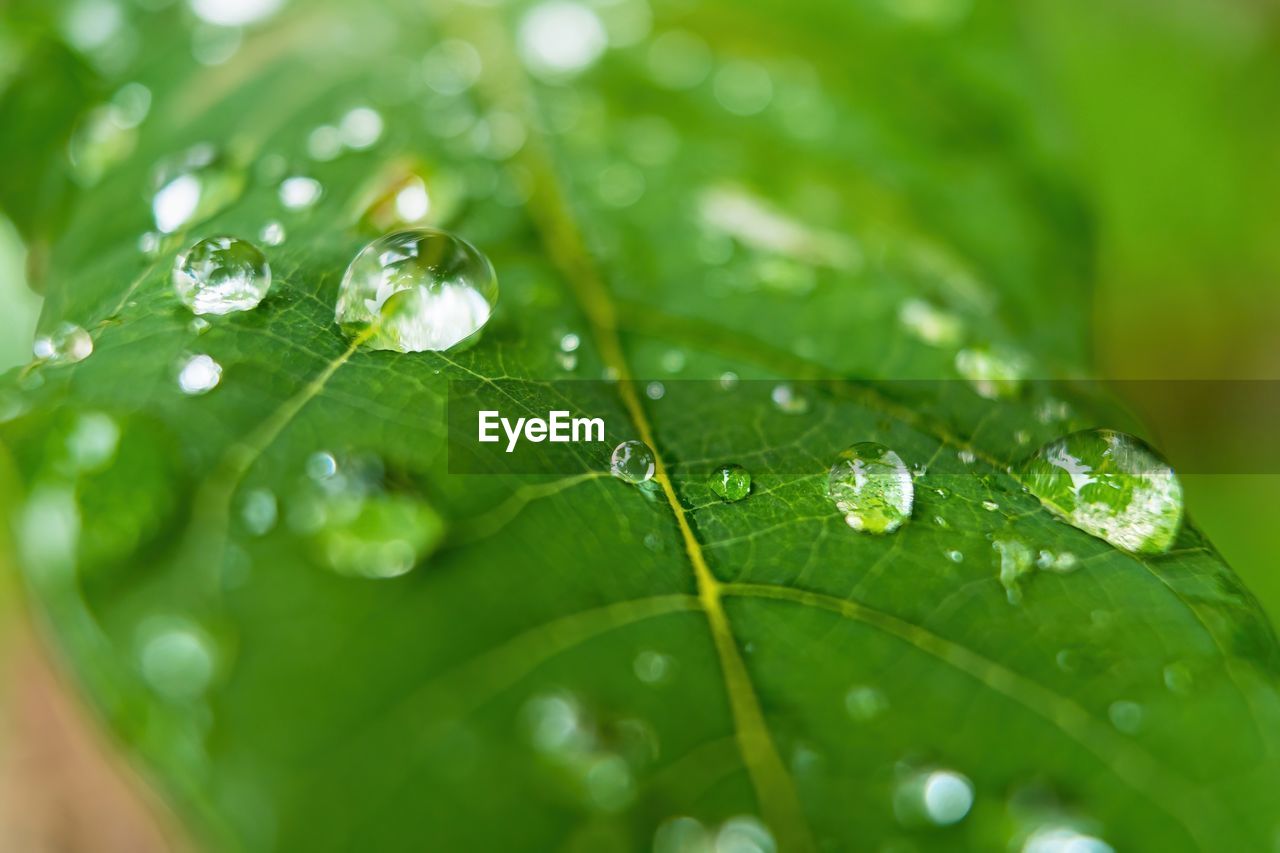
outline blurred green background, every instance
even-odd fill
[[[1037,88],[1053,101],[1043,106],[1062,125],[1055,141],[1092,216],[1096,250],[1094,349],[1099,377],[1191,379],[1274,379],[1280,367],[1280,139],[1280,6],[1258,0],[1028,0],[1020,4],[1021,37],[1034,47],[1043,77]],[[1280,475],[1258,473],[1184,474],[1191,514],[1274,617],[1280,614],[1280,576],[1272,570],[1280,545],[1280,527],[1271,520],[1280,501]],[[28,285],[28,269],[39,268],[39,247],[27,247],[10,221],[0,216],[0,372],[27,362],[41,300]],[[0,91],[39,41],[59,32],[58,4],[9,2],[0,2]],[[1188,431],[1243,445],[1274,441],[1274,426],[1245,410],[1198,411],[1194,423],[1156,423],[1157,432]],[[0,643],[16,634],[21,619],[10,580],[0,584]],[[23,668],[8,655],[3,671],[11,682],[1,691],[13,717],[21,685],[12,684]],[[0,152],[19,137],[47,130],[0,125]],[[50,156],[65,159],[65,135],[51,140]],[[0,196],[12,205],[21,188],[8,187]],[[61,112],[73,118],[79,105],[66,104]],[[911,0],[925,8],[931,0]]]

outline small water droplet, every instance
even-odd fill
[[[202,335],[211,328],[211,323],[202,317],[197,316],[192,318],[188,326],[188,330],[197,336]]]
[[[665,395],[665,387],[662,382],[654,381],[647,384],[645,391],[647,397],[651,400],[656,401],[662,399]]]
[[[1183,494],[1181,484],[1171,468],[1152,450],[1133,436],[1109,430],[1090,430],[1072,434],[1045,446],[1023,465],[1022,477],[1033,494],[1054,514],[1078,528],[1123,550],[1141,553],[1162,553],[1170,548],[1179,532],[1183,513]]]
[[[1176,662],[1166,665],[1163,669],[1163,680],[1167,689],[1180,696],[1186,696],[1190,694],[1194,685],[1194,677],[1191,669],[1186,663]]]
[[[827,492],[851,528],[858,531],[879,534],[895,531],[910,518],[914,497],[914,486],[910,473],[897,453],[875,442],[862,442],[843,450],[828,474]]]
[[[964,559],[964,554],[958,550],[953,549],[945,552],[946,557],[953,563],[961,563]]]
[[[274,528],[278,515],[278,505],[274,493],[265,488],[259,488],[248,491],[244,496],[241,503],[240,516],[246,530],[256,536],[262,536]]]
[[[801,394],[791,385],[787,383],[783,383],[774,387],[771,393],[771,399],[776,408],[780,411],[787,414],[805,414],[809,409],[809,400]]]
[[[1136,734],[1142,729],[1144,714],[1142,706],[1135,702],[1127,700],[1117,700],[1108,707],[1108,716],[1116,729],[1126,734]]]
[[[1041,550],[1036,560],[1037,567],[1043,570],[1056,572],[1064,574],[1075,570],[1078,566],[1078,559],[1075,554],[1068,552],[1055,553],[1047,550]]]
[[[200,144],[165,162],[157,168],[154,179],[155,193],[152,200],[152,211],[157,230],[164,234],[170,234],[207,219],[223,209],[238,197],[243,187],[244,180],[241,171],[232,167],[213,145]]]
[[[81,472],[90,472],[104,469],[115,456],[120,437],[120,428],[110,416],[99,412],[88,412],[82,414],[77,418],[66,439],[68,461],[75,470]]]
[[[910,299],[903,303],[899,311],[899,320],[905,328],[922,341],[933,346],[948,346],[958,343],[963,333],[963,324],[954,316],[939,309],[927,301],[920,299]]]
[[[969,381],[977,394],[988,399],[1011,398],[1018,393],[1025,378],[1027,369],[1026,359],[1021,355],[999,347],[988,348],[982,347],[960,350],[955,357],[955,366],[960,375]]]
[[[283,224],[276,220],[272,220],[263,226],[259,234],[259,238],[265,245],[272,246],[280,246],[285,240],[287,235]]]
[[[995,501],[987,499],[980,502],[983,509],[989,512],[996,512],[999,508],[999,504]]]
[[[217,387],[220,381],[222,373],[222,366],[209,356],[205,354],[199,354],[189,357],[180,367],[178,377],[179,388],[186,395],[201,395],[207,393]]]
[[[633,670],[637,678],[645,684],[657,684],[667,679],[673,662],[669,656],[653,651],[644,651],[637,655],[633,663]]]
[[[382,116],[375,110],[367,106],[354,108],[344,115],[339,124],[339,133],[342,144],[353,150],[364,150],[373,146],[381,138],[384,127]]]
[[[709,476],[707,484],[711,491],[724,501],[735,502],[747,497],[751,489],[751,475],[745,468],[736,464],[729,464],[720,467]]]
[[[528,11],[520,21],[517,34],[518,49],[521,57],[531,72],[541,77],[553,79],[573,75],[592,65],[603,53],[607,45],[606,31],[600,19],[592,9],[584,5],[566,0],[547,0]]]
[[[845,696],[845,707],[848,714],[856,721],[866,723],[884,714],[889,709],[889,701],[882,691],[875,687],[866,685],[856,685],[849,689]]]
[[[271,271],[265,255],[251,243],[232,236],[217,236],[200,240],[176,258],[172,274],[172,285],[180,300],[196,314],[226,314],[255,308],[266,295],[271,283]]]
[[[576,352],[580,345],[580,339],[578,335],[573,333],[568,333],[562,336],[559,346],[562,352],[569,353]]]
[[[185,619],[171,618],[155,618],[143,624],[140,629],[139,666],[143,676],[153,689],[170,699],[185,701],[197,699],[205,693],[212,681],[216,670],[216,658],[212,641],[205,632]]]
[[[161,244],[161,235],[153,231],[148,231],[140,235],[137,246],[140,252],[147,257],[154,257],[159,251]]]
[[[615,477],[632,484],[639,484],[647,482],[653,478],[656,470],[655,458],[651,449],[641,441],[631,440],[623,442],[616,446],[611,456],[610,473]]]
[[[1005,589],[1007,598],[1010,604],[1020,604],[1023,598],[1021,582],[1024,577],[1034,570],[1033,555],[1031,549],[1024,543],[1017,540],[997,539],[992,542],[993,549],[999,554],[999,581]]]
[[[715,853],[777,853],[777,844],[769,830],[758,818],[748,815],[743,815],[730,818],[720,828],[716,835],[714,846]]]
[[[366,246],[351,263],[340,285],[335,320],[350,336],[372,331],[365,342],[368,347],[402,352],[441,351],[474,342],[489,319],[498,297],[498,281],[489,260],[469,243],[447,232],[424,228],[401,231],[378,238]]]
[[[81,362],[93,353],[93,340],[87,331],[76,324],[63,322],[59,324],[50,332],[39,335],[34,339],[32,348],[33,354],[41,363],[52,365],[65,365]]]
[[[900,782],[894,793],[894,811],[899,821],[908,826],[932,825],[937,826],[953,825],[966,817],[972,807],[974,799],[973,783],[964,775],[952,770],[936,769],[911,774]]]
[[[323,186],[314,178],[303,176],[291,176],[282,181],[279,188],[279,199],[285,208],[296,211],[308,209],[318,201],[323,193]]]
[[[1113,847],[1101,839],[1081,832],[1071,827],[1050,825],[1036,828],[1025,840],[1021,848],[1021,853],[1114,853]]]
[[[711,834],[701,822],[689,816],[679,816],[662,821],[655,832],[653,844],[653,853],[713,853],[713,839]]]
[[[719,378],[719,383],[722,390],[731,390],[737,387],[739,380],[738,375],[731,371],[725,371]]]
[[[976,459],[976,454],[972,449],[964,448],[957,451],[956,454],[958,461],[965,465],[971,465],[975,463]]]

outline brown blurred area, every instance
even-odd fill
[[[19,853],[146,853],[186,850],[188,846],[179,842],[171,820],[137,776],[120,759],[61,675],[24,619],[0,620],[0,684],[5,685],[0,697],[0,851]]]

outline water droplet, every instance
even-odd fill
[[[720,467],[709,476],[707,483],[710,490],[724,501],[735,502],[747,497],[751,488],[751,475],[745,468],[736,464],[729,464]]]
[[[152,231],[148,231],[139,236],[137,245],[140,252],[147,257],[154,257],[159,251],[161,244],[161,236],[156,232]]]
[[[362,249],[349,266],[340,286],[335,319],[350,336],[373,330],[365,342],[371,348],[408,352],[445,350],[477,341],[479,332],[488,321],[498,297],[498,283],[490,261],[472,245],[450,233],[426,228],[401,231],[378,238]]]
[[[210,322],[202,317],[197,316],[192,318],[188,326],[189,331],[198,336],[203,334],[211,328]]]
[[[995,501],[987,499],[980,502],[983,509],[989,512],[996,512],[999,508],[999,504]]]
[[[951,770],[938,769],[911,774],[900,783],[894,793],[894,812],[900,821],[909,826],[927,825],[946,826],[957,823],[968,815],[974,800],[974,790],[972,782],[964,775]]]
[[[275,526],[278,515],[278,505],[275,495],[267,488],[257,488],[246,493],[241,503],[240,516],[245,528],[253,535],[258,536],[264,535]]]
[[[143,624],[140,630],[139,666],[146,681],[159,693],[171,699],[185,701],[197,699],[203,695],[211,683],[216,670],[216,660],[212,642],[205,632],[185,619],[169,618],[156,618]]]
[[[374,579],[394,578],[408,573],[436,548],[443,539],[446,526],[440,516],[424,502],[409,495],[378,493],[368,495],[345,493],[338,489],[327,495],[320,510],[324,514],[314,538],[321,558],[327,567],[340,575]]]
[[[673,30],[656,37],[649,47],[647,57],[648,69],[656,84],[664,88],[678,90],[691,88],[702,82],[710,73],[713,63],[712,51],[704,40],[684,30]]]
[[[641,441],[631,440],[620,443],[615,448],[611,457],[610,472],[613,476],[632,484],[647,483],[654,476],[656,469],[655,457],[651,449]]]
[[[619,812],[631,803],[635,795],[635,782],[631,769],[624,758],[609,752],[592,757],[585,770],[583,779],[589,800],[595,806],[606,812]]]
[[[314,178],[303,176],[291,176],[282,181],[279,188],[279,197],[282,204],[289,210],[303,210],[311,207],[318,201],[323,192],[322,185]]]
[[[1161,553],[1169,549],[1177,535],[1183,515],[1183,487],[1170,467],[1152,450],[1133,436],[1109,430],[1090,430],[1072,434],[1045,446],[1024,465],[1023,478],[1031,492],[1053,513],[1074,526],[1123,550],[1142,553]]]
[[[1117,700],[1108,707],[1108,716],[1116,729],[1126,734],[1135,734],[1142,729],[1144,713],[1142,706],[1135,702],[1127,700]]]
[[[645,684],[657,684],[667,679],[673,662],[669,656],[653,651],[644,651],[637,655],[633,663],[633,670],[637,678]]]
[[[1167,689],[1178,695],[1185,696],[1190,694],[1194,684],[1194,678],[1191,668],[1183,662],[1176,662],[1165,666],[1163,670],[1163,680]]]
[[[519,54],[531,72],[541,77],[554,79],[576,74],[593,64],[603,53],[607,45],[607,36],[602,22],[594,11],[586,6],[566,0],[549,0],[536,6],[526,13],[520,22],[517,37]]]
[[[716,98],[725,109],[736,115],[749,116],[763,111],[773,98],[773,84],[769,73],[762,65],[746,60],[732,60],[724,64],[716,73],[713,80],[713,90]]]
[[[887,698],[881,690],[872,686],[862,685],[857,685],[850,688],[845,697],[845,707],[848,714],[855,720],[859,722],[868,722],[884,714],[889,709],[889,703]]]
[[[722,389],[727,391],[736,388],[740,380],[737,374],[731,371],[725,371],[719,378],[719,384]]]
[[[183,393],[189,395],[202,395],[216,388],[220,381],[222,373],[222,366],[206,354],[198,354],[190,357],[180,366],[178,377],[178,384]]]
[[[662,399],[665,395],[665,387],[662,382],[654,381],[647,384],[645,391],[646,395],[649,399],[654,401]]]
[[[787,414],[805,414],[809,409],[809,402],[807,398],[795,390],[793,386],[787,383],[783,383],[774,387],[771,393],[771,399],[776,408]]]
[[[956,317],[939,309],[927,301],[920,299],[910,299],[903,303],[899,311],[899,320],[905,328],[922,341],[933,346],[949,346],[958,343],[963,333],[963,325]]]
[[[342,144],[353,150],[364,150],[373,146],[382,136],[384,125],[381,115],[375,110],[369,107],[358,107],[349,111],[341,120],[338,128]]]
[[[188,0],[191,10],[205,22],[225,27],[239,27],[260,21],[274,14],[284,5],[284,0]]]
[[[1021,853],[1114,853],[1113,848],[1100,838],[1080,832],[1073,828],[1064,826],[1046,826],[1035,829],[1027,838],[1021,848]]]
[[[724,823],[716,834],[714,845],[715,853],[776,853],[777,847],[776,842],[769,830],[759,819],[748,815],[743,815],[730,818]]]
[[[1078,559],[1075,554],[1068,552],[1055,553],[1047,550],[1041,550],[1036,560],[1036,566],[1040,569],[1064,574],[1075,570],[1078,566]]]
[[[314,160],[322,162],[330,161],[336,158],[341,154],[343,144],[341,135],[337,127],[328,124],[319,126],[312,130],[307,139],[307,153]]]
[[[688,816],[680,816],[664,820],[655,831],[653,846],[653,853],[714,853],[712,835],[700,821]]]
[[[207,219],[223,209],[238,197],[245,181],[240,171],[232,168],[212,145],[202,143],[163,163],[157,168],[154,181],[156,190],[152,200],[152,211],[157,230],[164,234],[170,234]]]
[[[52,331],[37,336],[33,343],[33,354],[40,362],[51,365],[64,365],[78,363],[93,353],[93,340],[87,331],[78,325],[63,322],[56,326]]]
[[[423,72],[427,85],[439,94],[450,96],[461,94],[471,87],[478,79],[482,71],[482,61],[480,55],[470,43],[456,39],[445,39],[430,50],[423,59]]]
[[[1031,549],[1025,543],[1015,540],[996,539],[992,545],[999,555],[999,581],[1005,589],[1008,601],[1012,604],[1020,604],[1023,598],[1021,580],[1035,568]]]
[[[958,461],[965,465],[972,465],[976,460],[976,454],[973,450],[966,448],[957,451],[956,454]]]
[[[251,243],[232,236],[216,236],[200,240],[177,257],[172,274],[172,284],[180,300],[196,314],[224,314],[253,309],[263,300],[271,284],[271,271],[265,255]]]
[[[282,223],[277,220],[272,220],[263,226],[258,236],[264,244],[270,246],[279,246],[286,240],[286,231]]]
[[[109,465],[115,455],[120,439],[120,428],[110,416],[99,412],[90,412],[79,415],[68,435],[66,442],[68,461],[72,468],[79,472],[91,472],[100,470]]]
[[[561,338],[559,346],[562,352],[569,353],[577,351],[580,345],[580,339],[578,335],[573,333],[567,333]]]
[[[960,375],[969,381],[977,394],[988,399],[1008,398],[1017,395],[1027,372],[1026,359],[1021,355],[1000,347],[988,348],[982,347],[959,350],[955,358],[955,366]]]
[[[829,472],[827,491],[850,527],[857,531],[879,534],[895,531],[910,518],[914,496],[914,487],[910,473],[897,453],[877,443],[862,442],[843,450]]]
[[[958,550],[953,549],[945,552],[945,556],[952,562],[957,564],[963,562],[964,558],[964,554]]]

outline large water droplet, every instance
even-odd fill
[[[829,472],[827,490],[848,525],[858,531],[879,534],[895,531],[910,518],[914,497],[914,487],[910,472],[896,452],[874,442],[862,442],[843,450]]]
[[[32,350],[35,357],[43,363],[54,365],[74,364],[83,360],[93,353],[93,341],[88,332],[78,325],[63,322],[51,331],[37,336],[34,340]]]
[[[616,446],[612,454],[610,464],[610,472],[613,476],[633,484],[645,483],[653,478],[656,468],[655,458],[651,449],[641,441],[631,440],[623,442]]]
[[[424,228],[397,232],[374,240],[353,259],[340,285],[335,320],[349,335],[368,334],[365,344],[372,348],[406,352],[447,350],[465,342],[472,343],[488,320],[498,297],[498,283],[491,262],[471,244],[447,232]]]
[[[177,258],[172,275],[172,284],[181,301],[196,314],[224,314],[253,309],[264,298],[271,284],[271,271],[265,255],[251,243],[232,236],[215,236],[197,242]]]
[[[1024,464],[1023,477],[1030,491],[1051,511],[1074,526],[1128,552],[1161,553],[1169,549],[1177,535],[1183,514],[1183,494],[1181,484],[1169,465],[1141,441],[1126,434],[1110,430],[1081,431],[1047,444]]]
[[[751,487],[751,474],[740,465],[730,464],[719,467],[708,479],[708,486],[712,492],[723,500],[731,502],[741,500],[749,494]]]
[[[169,234],[206,219],[223,209],[238,196],[243,186],[243,176],[240,171],[231,167],[213,146],[203,143],[159,165],[154,182],[156,190],[152,200],[152,210],[157,229],[162,233]]]

